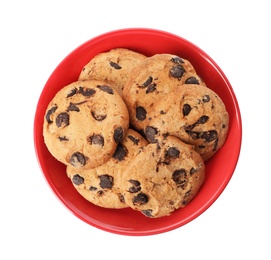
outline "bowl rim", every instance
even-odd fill
[[[43,175],[49,187],[50,187],[54,194],[62,203],[66,208],[81,220],[92,226],[105,231],[121,235],[140,236],[152,235],[167,232],[180,227],[195,219],[209,208],[218,198],[224,190],[232,177],[238,162],[241,150],[242,142],[242,121],[240,109],[236,96],[228,79],[216,62],[205,52],[193,43],[182,37],[172,33],[158,29],[135,27],[133,28],[126,28],[118,29],[106,32],[91,38],[80,45],[73,50],[65,57],[62,60],[53,71],[47,80],[42,90],[36,106],[33,131],[34,143],[34,147],[37,160]],[[192,213],[189,217],[179,223],[173,223],[165,227],[159,228],[159,230],[139,231],[117,229],[111,226],[104,226],[97,222],[91,222],[82,216],[68,204],[63,199],[45,171],[44,163],[40,159],[40,151],[38,145],[38,133],[37,129],[38,119],[38,110],[41,104],[43,98],[42,98],[46,91],[46,87],[51,78],[63,64],[66,61],[73,55],[81,49],[86,47],[90,44],[97,43],[100,41],[104,41],[112,36],[128,34],[127,33],[137,35],[148,34],[162,35],[163,37],[176,38],[176,40],[184,42],[189,45],[212,63],[214,67],[226,83],[234,106],[239,137],[236,141],[237,148],[235,150],[235,159],[232,163],[232,173],[225,178],[219,189],[213,194],[212,198],[196,211]]]

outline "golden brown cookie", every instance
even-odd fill
[[[54,157],[64,164],[79,168],[93,168],[102,165],[111,158],[115,151],[119,142],[123,140],[125,133],[129,125],[129,118],[127,108],[121,97],[115,89],[102,81],[90,80],[88,81],[77,81],[66,86],[59,91],[48,105],[44,119],[43,133],[45,142],[48,149]]]
[[[175,210],[186,206],[197,194],[205,178],[205,166],[201,157],[191,146],[184,143],[177,138],[172,136],[163,138],[158,136],[158,142],[146,146],[131,162],[124,172],[122,178],[122,185],[124,197],[127,204],[132,208],[141,212],[146,216],[155,218],[169,215]]]
[[[96,205],[107,208],[124,208],[129,206],[125,202],[122,192],[121,183],[122,174],[124,170],[134,157],[134,156],[138,154],[142,148],[149,143],[139,134],[132,129],[128,129],[125,137],[119,144],[114,154],[110,160],[104,164],[96,168],[87,170],[80,168],[75,168],[71,166],[67,166],[67,173],[77,191],[86,199]]]
[[[227,135],[229,123],[229,117],[225,105],[219,96],[213,91],[206,86],[196,85],[185,85],[181,88],[179,88],[170,93],[157,103],[155,107],[148,113],[147,124],[144,130],[147,139],[151,142],[156,142],[156,136],[163,135],[173,135],[179,138],[183,141],[194,146],[196,151],[202,156],[205,161],[212,157],[225,142]]]
[[[83,68],[79,76],[79,80],[94,79],[102,80],[111,85],[114,86],[117,91],[121,94],[124,86],[129,77],[131,70],[140,62],[146,58],[143,54],[124,48],[117,48],[111,50],[107,52],[100,53],[90,60]]]
[[[123,90],[123,98],[128,108],[130,116],[130,124],[138,130],[144,129],[148,114],[158,100],[162,99],[175,89],[185,84],[198,83],[204,84],[199,77],[190,62],[175,55],[169,54],[157,54],[147,58],[135,67],[129,80]]]

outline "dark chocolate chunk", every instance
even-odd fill
[[[148,78],[140,87],[144,88],[149,86],[152,82],[153,80],[152,76],[149,76]]]
[[[149,85],[148,86],[146,92],[146,94],[154,92],[156,89],[156,83],[152,82],[154,83],[152,83]]]
[[[64,127],[69,125],[69,114],[65,112],[61,112],[63,113],[58,114],[56,118],[56,123],[57,127]]]
[[[99,85],[96,87],[103,91],[109,94],[114,94],[114,93],[113,89],[109,86],[105,85]]]
[[[179,65],[175,65],[177,66],[173,66],[170,70],[170,75],[175,78],[181,78],[185,72],[185,68],[184,70],[183,66]]]
[[[88,101],[81,101],[83,102],[74,103],[70,102],[69,106],[66,111],[68,112],[71,111],[79,112],[80,110],[78,106]]]
[[[151,209],[147,209],[149,210],[142,210],[141,212],[147,217],[153,217],[152,212],[154,211]]]
[[[88,137],[88,140],[90,144],[98,145],[100,146],[104,146],[104,139],[102,135],[98,134],[93,134],[92,136]]]
[[[103,121],[107,116],[106,114],[102,114],[99,112],[95,111],[91,111],[91,114],[95,120],[99,121]]]
[[[73,184],[78,185],[80,185],[84,183],[84,178],[78,174],[77,174],[73,176],[72,179]]]
[[[69,139],[65,136],[60,136],[57,138],[61,141],[69,141]]]
[[[77,89],[75,88],[73,89],[68,93],[66,97],[68,98],[71,97],[77,93]]]
[[[118,64],[112,61],[109,62],[109,63],[111,67],[112,67],[117,70],[121,69],[122,67]]]
[[[178,158],[180,154],[180,151],[175,147],[170,147],[165,153],[165,157],[168,158],[173,158],[171,159]]]
[[[107,174],[103,175],[101,175],[99,176],[100,182],[99,184],[101,188],[106,189],[111,189],[113,186],[113,179],[114,181],[113,177]]]
[[[195,77],[190,77],[185,80],[185,84],[195,84],[199,85],[199,82],[197,78]]]
[[[95,90],[91,88],[87,88],[79,87],[79,93],[84,96],[89,97],[95,94],[96,92]]]
[[[205,104],[206,103],[210,101],[210,96],[209,95],[204,95],[206,96],[203,96],[202,100]]]
[[[131,135],[126,136],[136,145],[138,145],[138,144],[140,140]]]
[[[149,200],[148,196],[147,195],[143,193],[139,193],[139,194],[134,197],[133,197],[132,201],[134,205],[141,205],[146,204]]]
[[[89,188],[90,191],[96,191],[97,189],[97,187],[91,186]]]
[[[145,130],[145,135],[147,139],[150,143],[156,143],[157,141],[158,140],[154,137],[158,134],[158,132],[157,128],[151,126],[147,126]]]
[[[184,104],[183,106],[183,110],[182,111],[184,116],[187,116],[190,112],[192,108],[191,107],[189,104]]]
[[[196,171],[197,173],[197,169],[196,169],[192,167],[190,171],[190,175],[193,175]]]
[[[74,111],[79,112],[81,110],[77,107],[79,106],[77,106],[73,103],[70,103],[68,109],[67,107],[67,112],[72,111]]]
[[[115,153],[114,151],[113,158],[114,158],[118,161],[121,161],[125,159],[127,152],[126,148],[120,143],[119,143],[117,147]]]
[[[177,64],[179,64],[184,63],[183,59],[179,58],[181,57],[176,56],[172,58],[171,61]]]
[[[208,121],[209,117],[205,115],[202,116],[202,118],[201,116],[197,122],[199,124],[204,124]]]
[[[140,191],[141,190],[140,183],[140,182],[136,180],[130,179],[129,181],[133,186],[130,187],[128,191],[131,193],[135,193]]]
[[[136,109],[136,118],[140,121],[142,121],[146,119],[146,115],[147,113],[146,111],[142,106],[138,106]]]
[[[85,165],[87,160],[85,156],[81,153],[80,152],[77,152],[73,153],[70,159],[71,166],[72,165],[76,167],[79,167],[77,166],[81,167]]]
[[[114,130],[114,134],[113,137],[115,142],[118,143],[122,141],[124,137],[124,131],[122,127],[118,127]]]
[[[217,136],[217,131],[213,130],[204,132],[201,134],[201,138],[205,139],[206,142],[210,142],[216,140],[218,135]]]
[[[53,107],[48,110],[45,117],[47,122],[50,123],[54,122],[51,120],[51,116],[57,109],[57,105],[54,105]]]
[[[208,121],[209,117],[205,115],[204,115],[200,117],[194,124],[186,126],[185,129],[188,133],[189,132],[198,125],[200,124],[204,124]]]
[[[184,189],[187,183],[187,173],[185,169],[178,169],[180,170],[175,170],[172,175],[172,178],[175,183],[176,183],[177,187],[180,187]]]

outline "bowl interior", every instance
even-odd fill
[[[34,123],[34,141],[37,158],[43,173],[50,187],[63,204],[80,219],[93,226],[114,233],[126,235],[149,235],[169,231],[188,223],[202,213],[217,199],[228,183],[236,166],[240,152],[242,133],[240,112],[234,92],[227,78],[218,66],[206,53],[190,42],[178,36],[162,31],[150,29],[136,28],[118,30],[100,35],[86,42],[74,50],[58,65],[49,78],[40,96],[37,106]],[[185,208],[177,210],[170,216],[156,219],[147,218],[140,213],[130,209],[107,209],[96,206],[83,199],[73,187],[65,172],[65,166],[52,157],[45,146],[42,133],[43,120],[46,108],[49,102],[62,87],[78,79],[79,74],[84,65],[97,54],[118,47],[122,47],[137,51],[149,56],[159,53],[168,53],[175,54],[190,61],[209,88],[213,89],[223,100],[229,114],[230,122],[228,136],[225,144],[206,164],[206,179],[198,194]]]

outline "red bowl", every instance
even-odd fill
[[[204,51],[185,39],[170,33],[158,30],[142,28],[135,28],[131,29],[123,29],[109,32],[96,37],[84,43],[69,54],[54,70],[43,89],[38,102],[34,122],[34,142],[37,158],[43,173],[51,189],[64,205],[80,219],[97,228],[117,234],[139,236],[156,234],[169,231],[180,227],[193,220],[210,207],[223,191],[232,177],[239,157],[242,137],[242,127],[240,111],[235,94],[227,78],[219,67]],[[44,143],[42,132],[42,128],[45,111],[49,102],[62,87],[77,80],[81,70],[86,63],[97,54],[117,47],[121,47],[131,49],[149,56],[159,53],[168,53],[177,55],[190,61],[209,88],[213,89],[223,100],[228,111],[230,120],[228,136],[224,145],[206,164],[206,179],[197,196],[185,207],[174,212],[171,216],[154,219],[146,217],[139,212],[129,209],[107,209],[96,206],[85,200],[73,187],[65,172],[65,166],[52,157]]]

